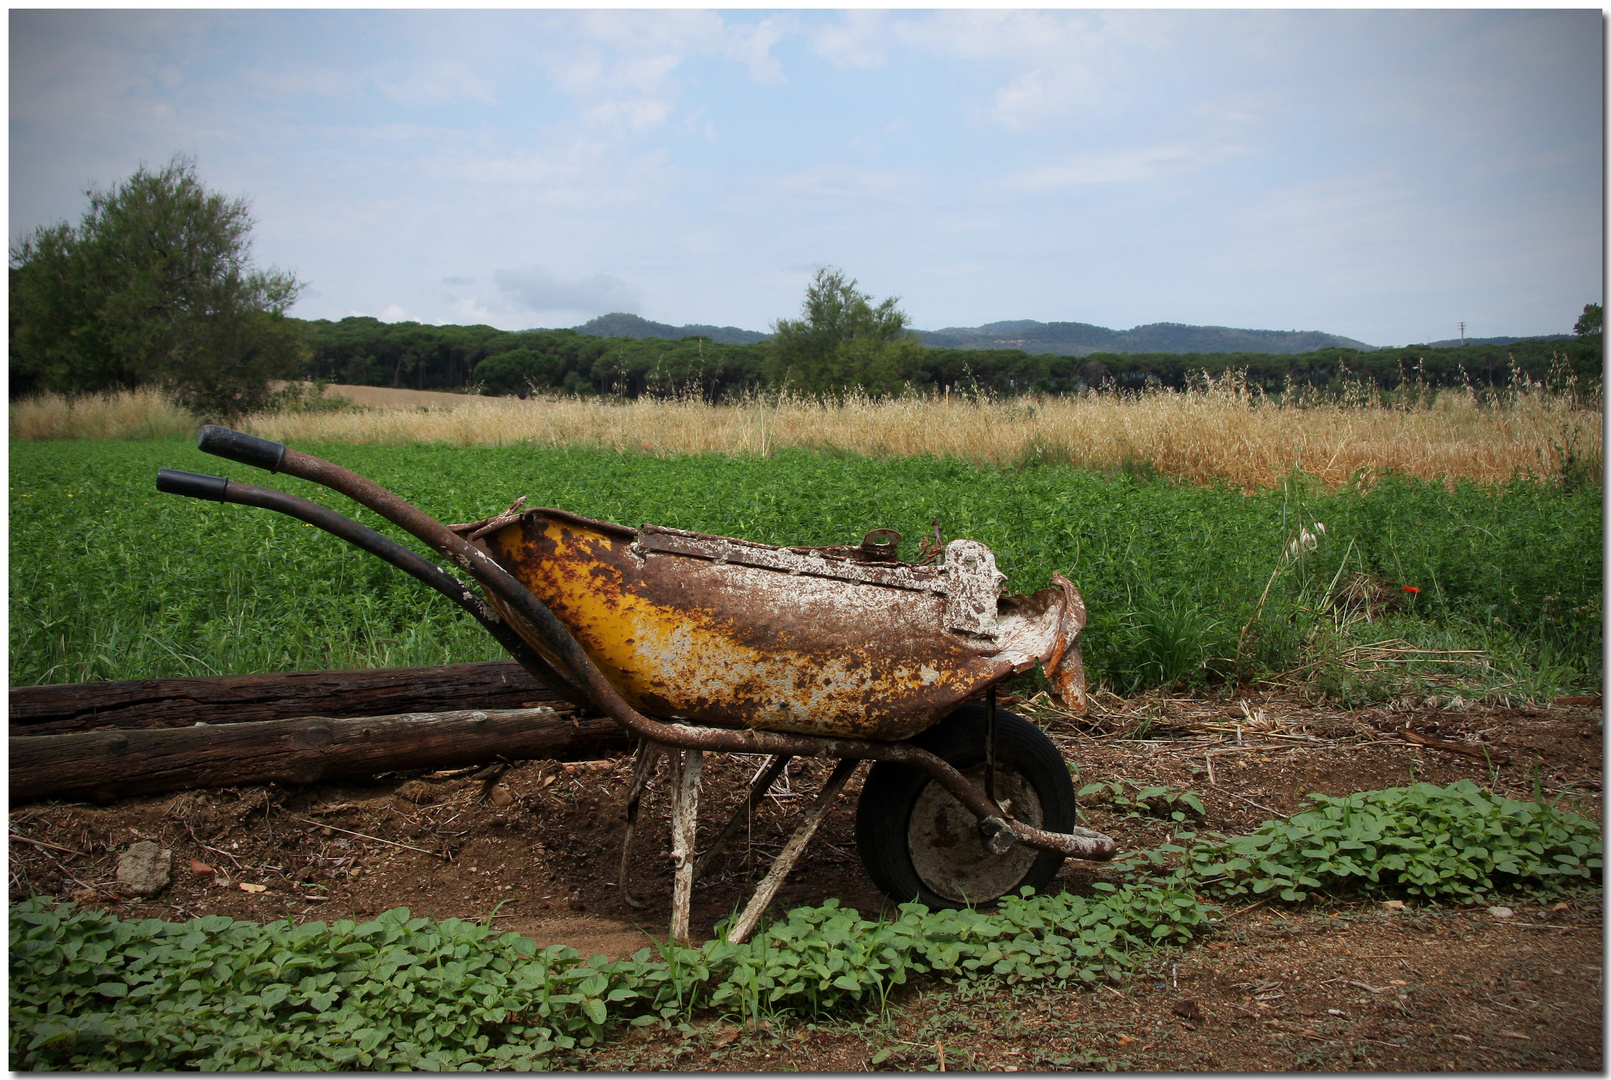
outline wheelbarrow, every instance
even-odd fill
[[[860,858],[876,886],[895,901],[919,900],[932,908],[984,903],[1050,881],[1066,858],[1106,860],[1117,851],[1113,839],[1077,825],[1070,772],[1055,744],[1030,722],[995,706],[1000,681],[1040,663],[1057,698],[1076,711],[1086,707],[1078,634],[1085,624],[1084,602],[1066,577],[1030,596],[1000,596],[1001,575],[987,546],[953,539],[933,565],[897,561],[898,532],[874,529],[856,546],[780,547],[650,525],[634,529],[553,509],[521,509],[524,498],[502,514],[472,523],[445,526],[372,481],[334,464],[241,432],[206,424],[199,433],[199,449],[233,461],[318,483],[351,498],[424,542],[479,585],[481,592],[404,545],[308,499],[226,478],[161,469],[158,491],[275,510],[325,530],[416,577],[468,612],[521,664],[564,698],[611,718],[637,738],[618,885],[629,904],[644,906],[631,892],[628,869],[639,803],[662,758],[667,758],[672,809],[672,938],[687,940],[693,883],[795,757],[833,758],[838,762],[727,935],[740,942],[752,932],[823,818],[862,761],[872,761],[857,807],[856,830]],[[724,829],[697,860],[694,827],[705,751],[770,756]]]

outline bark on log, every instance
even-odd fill
[[[416,768],[448,768],[506,759],[592,760],[630,747],[630,736],[608,719],[579,719],[547,707],[517,710],[479,710],[337,719],[320,717],[159,730],[128,730],[9,738],[11,802],[50,798],[89,798],[97,801],[183,789],[278,782],[297,784]]]
[[[534,676],[510,660],[440,666],[99,682],[11,688],[9,734],[30,736],[110,729],[137,729],[282,720],[308,716],[349,717],[474,709],[510,709],[543,705],[563,711],[574,710]]]

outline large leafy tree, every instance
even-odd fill
[[[799,320],[780,319],[775,323],[769,377],[774,386],[812,393],[838,393],[856,387],[876,395],[900,394],[917,371],[924,349],[909,329],[909,317],[897,307],[898,297],[890,297],[875,305],[841,269],[819,268],[807,290]]]
[[[1582,313],[1574,325],[1574,331],[1577,336],[1584,337],[1601,333],[1603,325],[1603,308],[1601,304],[1591,303],[1585,305]]]
[[[247,201],[208,191],[197,177],[194,160],[178,155],[159,171],[141,168],[110,190],[88,190],[89,207],[77,227],[65,222],[41,227],[11,246],[9,334],[12,396],[48,390],[81,395],[159,384],[203,418],[231,421],[269,401],[269,380],[299,374],[304,359],[295,323],[285,315],[303,286],[292,274],[254,268],[250,258],[252,218]]]

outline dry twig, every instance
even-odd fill
[[[296,818],[298,820],[319,828],[328,829],[350,835],[399,848],[415,851],[446,861],[451,861],[447,856],[418,847],[376,837],[305,818]]]

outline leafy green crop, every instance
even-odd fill
[[[908,557],[931,520],[939,519],[946,536],[977,538],[992,547],[1013,591],[1032,591],[1062,570],[1080,587],[1092,616],[1084,638],[1089,676],[1120,688],[1226,677],[1237,655],[1242,679],[1291,669],[1309,643],[1328,584],[1358,573],[1412,588],[1389,635],[1441,636],[1439,648],[1486,648],[1516,668],[1512,678],[1538,695],[1598,683],[1601,651],[1601,505],[1597,490],[1562,491],[1544,483],[1443,486],[1384,476],[1371,487],[1305,495],[1302,485],[1255,495],[1124,477],[1111,480],[1060,465],[1001,471],[951,461],[787,452],[770,459],[633,456],[602,450],[481,447],[341,445],[304,447],[370,476],[443,521],[470,521],[504,509],[514,497],[632,525],[645,521],[781,544],[844,543],[878,526],[901,529]],[[159,495],[153,483],[158,466],[233,475],[313,498],[391,533],[375,516],[314,485],[235,466],[176,442],[13,442],[10,471],[11,679],[14,684],[456,662],[497,657],[497,647],[467,615],[398,571],[318,531],[270,512]],[[1321,521],[1327,528],[1313,550],[1286,559],[1292,538]]]
[[[1508,885],[1592,878],[1602,869],[1602,843],[1597,823],[1538,801],[1522,802],[1485,793],[1468,779],[1443,787],[1425,783],[1340,797],[1312,794],[1313,807],[1284,819],[1268,821],[1251,835],[1197,843],[1185,852],[1185,874],[1228,895],[1276,893],[1285,900],[1302,900],[1313,891],[1337,894],[1359,891],[1396,890],[1430,899],[1476,899]]]

